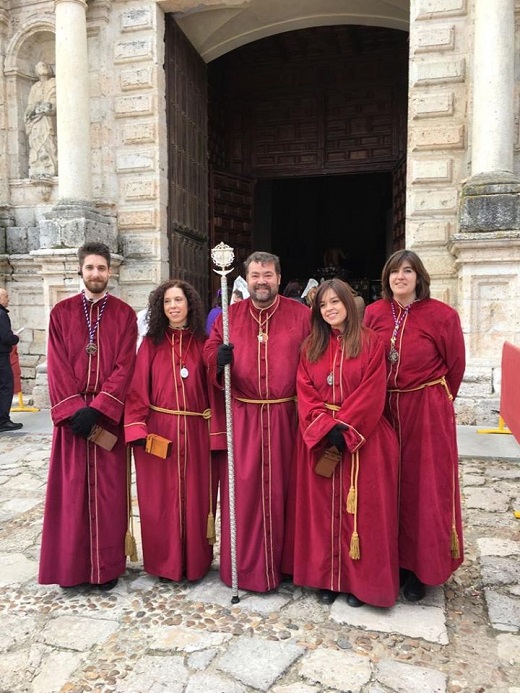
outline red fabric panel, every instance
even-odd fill
[[[500,414],[518,442],[520,442],[520,347],[514,345],[506,341],[503,346],[502,359],[502,372],[501,395]]]
[[[13,374],[14,382],[14,393],[17,394],[22,391],[21,378],[21,370],[20,366],[17,346],[13,346],[10,353],[10,362]]]

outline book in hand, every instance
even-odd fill
[[[117,441],[117,436],[100,426],[96,425],[92,429],[90,435],[88,436],[88,440],[108,451],[112,450]]]
[[[335,445],[326,449],[316,464],[315,471],[318,475],[328,478],[330,478],[334,472],[336,466],[341,458],[341,454]]]
[[[157,456],[163,459],[167,458],[171,453],[172,441],[157,434],[148,434],[146,438],[145,451],[150,454]]]

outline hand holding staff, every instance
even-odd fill
[[[237,569],[236,546],[235,486],[233,439],[233,426],[231,402],[230,362],[224,364],[224,382],[226,427],[228,462],[229,505],[230,523],[231,570],[232,586],[232,604],[239,603]],[[229,345],[228,298],[228,291],[226,275],[230,273],[233,268],[227,269],[232,263],[234,259],[234,253],[232,248],[221,242],[211,250],[212,261],[219,269],[212,270],[221,276],[221,296],[224,345]]]

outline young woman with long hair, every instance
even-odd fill
[[[299,431],[295,458],[296,492],[292,500],[294,525],[294,563],[292,570],[295,584],[319,588],[321,603],[331,604],[339,593],[345,593],[348,605],[356,607],[365,603],[382,607],[393,606],[399,591],[397,553],[397,474],[398,452],[396,435],[383,415],[386,391],[386,369],[383,345],[375,333],[361,326],[353,296],[347,285],[339,279],[331,279],[320,284],[312,308],[312,331],[303,345],[297,376]]]

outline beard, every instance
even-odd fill
[[[99,295],[104,293],[106,289],[108,284],[108,280],[88,280],[90,281],[83,280],[86,289],[93,295]]]
[[[255,303],[260,305],[265,304],[270,305],[274,300],[278,294],[278,290],[271,287],[267,285],[259,285],[261,286],[248,287],[252,299]]]

